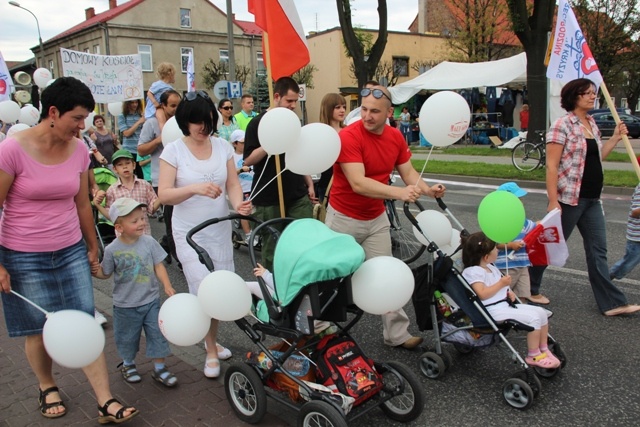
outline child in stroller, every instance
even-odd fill
[[[512,319],[534,328],[527,335],[528,356],[524,359],[528,365],[545,369],[552,369],[560,367],[561,361],[549,350],[547,341],[549,325],[546,311],[540,307],[514,303],[515,296],[510,289],[511,276],[502,276],[499,270],[492,264],[497,259],[497,250],[495,242],[486,237],[484,233],[479,232],[471,235],[463,241],[463,261],[465,268],[462,275],[480,299],[493,319],[497,321]]]

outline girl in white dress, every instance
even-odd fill
[[[216,131],[218,115],[213,103],[205,91],[188,92],[178,107],[175,115],[177,123],[185,136],[165,146],[160,158],[159,197],[163,204],[174,205],[172,225],[178,259],[181,263],[191,293],[196,295],[200,284],[209,271],[199,260],[196,251],[186,243],[186,233],[195,226],[211,218],[229,215],[228,198],[235,211],[249,216],[252,208],[249,201],[243,201],[243,195],[233,160],[233,150],[228,141],[210,136]],[[194,240],[208,252],[216,270],[234,270],[230,221],[224,221],[207,228],[194,235]],[[231,358],[231,352],[217,343],[218,320],[213,319],[205,341],[207,356],[204,369],[205,376],[213,378],[220,375],[220,359]]]

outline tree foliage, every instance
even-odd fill
[[[511,31],[512,25],[509,18],[507,3],[503,0],[449,0],[450,9],[455,30],[450,30],[445,33],[448,43],[454,54],[452,60],[462,62],[476,62],[494,60],[513,55],[515,51],[519,51],[518,39]]]
[[[367,53],[362,41],[358,37],[352,21],[352,14],[350,0],[336,0],[340,25],[344,42],[349,55],[352,59],[358,87],[362,87],[369,80],[373,78],[386,46],[388,34],[387,29],[387,5],[386,0],[377,0],[378,7],[377,8],[379,20],[379,27],[378,35],[369,52]]]
[[[314,87],[313,74],[319,69],[312,64],[309,64],[299,70],[291,76],[298,84],[305,84],[308,89],[313,89]]]
[[[227,61],[214,62],[211,58],[203,65],[203,70],[201,74],[204,87],[211,89],[217,82],[228,78],[229,68]],[[243,87],[246,86],[248,77],[251,76],[252,72],[250,67],[243,65],[236,64],[235,65],[235,81],[239,81],[242,83]]]

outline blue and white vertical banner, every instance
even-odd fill
[[[187,69],[187,84],[188,92],[193,92],[196,90],[195,85],[195,72],[193,56],[193,51],[190,51],[188,58]]]

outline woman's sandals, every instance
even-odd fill
[[[128,421],[139,413],[135,408],[131,407],[125,407],[124,405],[117,411],[115,415],[109,414],[108,410],[109,406],[115,403],[121,404],[117,399],[113,398],[105,403],[102,407],[98,406],[99,413],[98,422],[101,424],[114,423],[119,424]],[[129,415],[125,416],[124,413],[129,410],[132,410]]]
[[[59,392],[58,387],[54,386],[43,390],[45,391],[39,389],[39,396],[38,401],[40,408],[41,415],[47,418],[57,418],[66,415],[66,407],[63,401],[61,400],[54,402],[47,403],[46,398],[50,393]],[[65,409],[63,411],[55,413],[46,412],[50,409],[56,407],[62,407]]]

